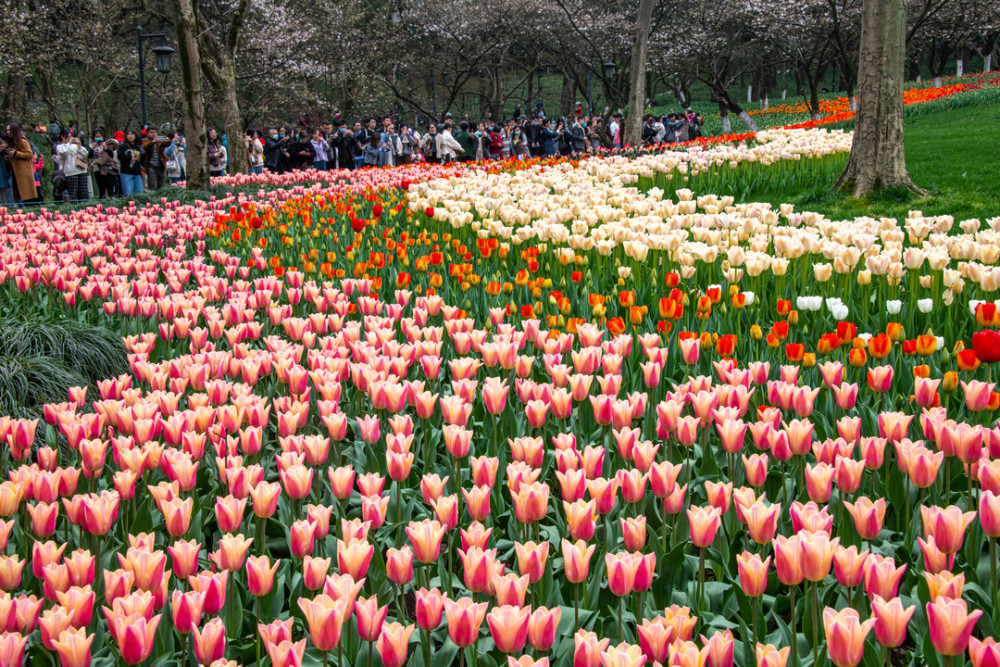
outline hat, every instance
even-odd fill
[[[122,142],[125,140],[125,136],[124,132],[119,130],[114,133],[114,140],[115,138],[118,142]]]
[[[115,150],[118,148],[119,142],[114,139],[110,139],[105,142],[105,146],[107,150]]]

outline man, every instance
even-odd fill
[[[555,119],[551,119],[546,125],[542,125],[539,137],[539,139],[542,144],[541,155],[552,156],[559,154],[559,140],[562,134],[561,128],[557,128]]]
[[[322,122],[320,128],[323,138],[329,140],[334,132],[333,126],[329,120]]]
[[[269,131],[265,140],[263,152],[264,154],[264,166],[271,172],[277,173],[279,169],[281,146],[279,138],[279,133],[277,128],[271,128]]]
[[[571,128],[570,145],[572,152],[577,153],[582,153],[587,151],[586,127],[586,121],[581,115],[577,115]]]
[[[455,161],[456,157],[456,153],[461,154],[465,154],[465,149],[455,138],[452,134],[452,122],[449,118],[445,123],[443,131],[437,136],[437,153],[440,158],[442,164],[446,164]]]
[[[346,127],[346,121],[340,120],[338,124],[337,132],[333,136],[330,141],[331,147],[331,158],[336,152],[337,168],[351,170],[355,168],[354,160],[354,133]]]
[[[454,138],[461,147],[461,156],[459,159],[460,162],[468,162],[473,160],[473,154],[472,135],[470,132],[470,123],[466,120],[462,120],[459,125],[460,132]]]
[[[539,116],[534,113],[530,124],[525,124],[523,129],[527,139],[528,149],[530,156],[536,157],[541,155],[541,145],[540,141],[541,123]]]
[[[147,136],[142,145],[144,150],[143,167],[146,171],[147,185],[150,191],[158,190],[166,183],[165,166],[167,159],[164,152],[167,145],[158,138],[158,130],[151,126],[147,130]]]

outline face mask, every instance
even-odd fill
[[[284,138],[285,135],[281,134],[277,135],[279,140]]]
[[[483,134],[483,132],[481,131],[477,131],[476,134],[476,136],[482,136]]]

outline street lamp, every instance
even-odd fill
[[[605,89],[606,93],[612,91],[614,88],[614,81],[617,67],[615,62],[608,61],[603,64],[604,73],[606,84]],[[605,114],[609,108],[608,101],[606,98]]]
[[[142,129],[147,128],[147,114],[145,80],[145,43],[151,40],[158,40],[159,44],[151,49],[155,56],[155,70],[164,73],[170,72],[172,66],[171,57],[175,50],[164,44],[166,33],[144,33],[141,27],[136,26],[141,102]]]

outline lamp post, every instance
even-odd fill
[[[608,61],[603,64],[604,73],[606,84],[606,92],[614,88],[613,86],[617,67],[616,62]],[[609,108],[608,101],[606,98],[606,108]]]
[[[152,48],[155,58],[155,70],[164,73],[170,73],[172,65],[171,56],[176,50],[162,43],[166,37],[166,33],[144,33],[141,27],[136,26],[141,102],[142,129],[147,128],[147,117],[145,75],[145,62],[144,45],[150,40],[159,40],[159,44]]]

